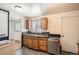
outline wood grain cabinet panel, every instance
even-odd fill
[[[32,47],[33,45],[32,41],[33,43],[33,38],[29,37],[28,40],[28,48],[34,48]]]
[[[38,40],[39,39],[35,38],[33,40],[33,49],[38,50]]]
[[[47,53],[47,38],[39,38],[39,50],[46,51]]]
[[[47,45],[47,41],[45,40],[40,40],[40,45]]]
[[[46,17],[42,18],[41,19],[41,29],[46,30],[48,29],[48,18]]]
[[[30,30],[29,29],[29,20],[26,20],[26,29]]]
[[[23,39],[23,45],[27,47],[28,45],[28,41],[26,36],[24,36]]]
[[[34,37],[28,36],[24,36],[23,39],[23,46],[37,50],[46,51],[47,53],[47,38],[41,37]]]
[[[42,45],[41,44],[39,48],[41,49],[39,50],[46,51],[47,51],[47,47]]]

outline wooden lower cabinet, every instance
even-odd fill
[[[39,37],[26,36],[24,36],[23,39],[23,46],[37,50],[39,50],[47,52],[47,38]]]
[[[47,52],[47,38],[39,38],[39,50],[41,50]]]
[[[26,40],[28,40],[28,48],[33,48],[33,39],[34,38],[30,37]]]
[[[25,35],[23,38],[23,46],[27,47],[28,45],[28,43],[27,39],[28,39]]]
[[[41,45],[47,46],[45,45],[47,45],[47,41],[45,40],[41,40],[40,38],[39,43]]]
[[[39,49],[46,52],[47,51],[47,47],[42,45],[40,45]]]
[[[33,40],[33,49],[38,50],[38,39],[36,38],[34,39]]]

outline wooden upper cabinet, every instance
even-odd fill
[[[42,18],[41,19],[41,29],[46,30],[48,29],[48,18],[46,17]]]
[[[30,30],[29,29],[29,20],[26,20],[26,29]]]

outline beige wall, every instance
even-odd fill
[[[46,16],[48,17],[48,30],[46,30],[52,34],[60,34],[61,32],[61,21],[59,16],[57,15],[50,15]]]
[[[73,11],[71,12],[67,12],[55,14],[48,15],[39,17],[34,18],[36,19],[37,18],[48,17],[48,30],[46,31],[48,31],[53,34],[53,33],[56,34],[61,34],[62,30],[61,29],[61,18],[63,17],[67,17],[79,15],[79,11]],[[73,45],[73,49],[75,46],[76,48],[78,47]],[[68,47],[65,45],[64,43],[64,47]],[[71,52],[77,53],[77,51],[74,52],[74,51]],[[61,40],[62,42],[62,39]],[[70,40],[69,39],[69,41],[70,41]],[[79,40],[78,41],[79,43]],[[61,44],[62,46],[62,43]]]
[[[74,16],[70,17],[66,17],[62,18],[62,30],[63,28],[62,35],[63,33],[64,37],[63,36],[61,42],[62,44],[62,50],[72,52],[77,53],[78,48],[76,47],[78,47],[77,44],[79,41],[79,16]]]
[[[68,17],[76,15],[79,15],[79,11],[73,11],[71,12],[66,12],[54,14],[47,15],[38,17],[32,18],[33,19],[39,19],[43,17],[48,17],[48,30],[46,30],[53,34],[61,34],[61,18],[64,17]]]

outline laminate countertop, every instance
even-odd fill
[[[49,35],[48,35],[36,34],[24,33],[22,34],[24,35],[31,36],[42,37],[49,37]]]
[[[30,34],[32,33],[23,32],[22,35],[33,36],[38,37],[42,37],[53,38],[60,38],[60,34],[48,34],[50,35],[46,34],[32,34],[34,33]]]

